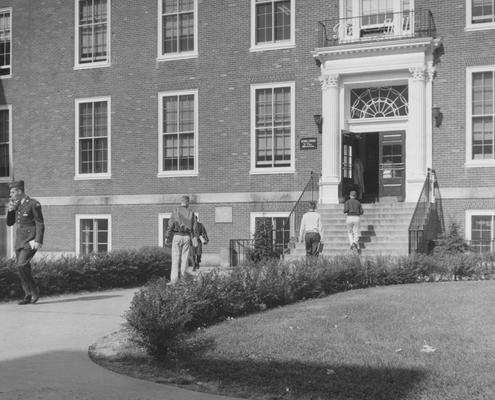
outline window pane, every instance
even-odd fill
[[[493,221],[493,216],[472,216],[471,244],[474,250],[478,252],[487,252],[491,250],[491,244],[493,239],[492,235],[493,229],[492,225]]]
[[[108,31],[107,0],[79,0],[79,63],[89,63],[107,60],[108,49],[107,37]]]
[[[108,101],[79,103],[79,173],[83,174],[96,173],[104,173],[108,172],[108,122]]]
[[[272,6],[271,2],[266,4],[260,4],[256,6],[256,43],[271,42],[272,40]]]
[[[164,13],[173,13],[177,12],[178,3],[177,5],[178,0],[163,0],[162,3],[163,14]]]
[[[192,13],[189,14],[184,14],[180,15],[180,27],[179,38],[180,36],[179,45],[179,51],[190,51],[194,50],[194,17]]]
[[[275,13],[275,41],[286,40],[290,40],[290,12],[291,14],[290,5],[290,0],[275,3],[276,10]]]
[[[163,133],[170,133],[177,132],[178,126],[177,128],[178,106],[178,100],[176,96],[172,97],[163,97]]]
[[[11,32],[11,19],[10,12],[4,12],[0,14],[0,75],[10,75],[10,54]]]
[[[163,52],[168,53],[177,52],[178,48],[178,28],[177,24],[178,16],[176,15],[170,15],[172,16],[167,16],[163,18]]]

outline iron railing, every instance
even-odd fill
[[[433,248],[434,242],[440,234],[444,232],[443,216],[435,170],[428,169],[426,178],[409,226],[409,253],[429,253]]]
[[[427,9],[418,9],[405,11],[394,13],[385,11],[380,13],[363,15],[352,17],[319,21],[319,47],[327,47],[360,42],[368,42],[399,39],[405,38],[436,37],[436,29],[432,13]]]
[[[291,247],[294,247],[296,243],[302,216],[308,209],[308,202],[316,200],[316,191],[319,190],[317,176],[312,170],[309,179],[291,210],[288,216],[284,219],[283,228],[278,230],[271,227],[261,226],[261,232],[256,233],[254,239],[231,239],[229,242],[229,258],[231,267],[245,263],[249,257],[256,258],[258,254],[262,254],[269,255],[273,257],[280,257],[289,252]],[[290,231],[293,235],[286,234]],[[291,230],[291,220],[293,226]]]

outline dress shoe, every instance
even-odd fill
[[[29,295],[25,297],[22,301],[18,302],[18,305],[23,305],[30,304],[31,302],[31,296]]]
[[[32,296],[31,303],[34,304],[38,301],[40,293],[39,292],[39,287],[38,289],[37,287],[35,292]]]

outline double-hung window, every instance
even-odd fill
[[[12,152],[12,148],[11,144],[12,140],[11,136],[11,106],[0,106],[0,181],[4,180],[8,180],[11,175]]]
[[[111,215],[76,215],[76,255],[85,255],[93,253],[105,253],[111,251]]]
[[[110,178],[110,146],[111,142],[110,111],[110,97],[102,97],[100,98],[80,99],[76,100],[76,179],[87,179]]]
[[[86,68],[110,65],[110,4],[111,0],[75,0],[76,4],[75,23],[76,27],[75,32],[76,41],[75,50],[75,68]]]
[[[294,172],[295,142],[294,126],[295,104],[294,82],[289,82],[273,84],[256,84],[251,86],[251,133],[252,137],[251,144],[251,173],[263,173]]]
[[[11,76],[11,43],[12,39],[11,34],[12,34],[11,27],[11,9],[0,9],[0,76]]]
[[[481,166],[485,165],[490,166],[495,166],[495,132],[494,128],[495,110],[495,81],[494,77],[495,71],[495,66],[490,67],[472,67],[467,69],[467,138],[466,165]]]
[[[495,28],[495,0],[466,0],[466,30],[475,30],[488,29]]]
[[[495,251],[495,210],[466,210],[466,237],[473,251],[480,253]]]
[[[196,89],[191,91],[167,92],[159,93],[159,169],[158,176],[165,176],[176,175],[186,176],[197,175],[198,171],[198,110],[198,94]]]
[[[158,59],[168,60],[169,59],[197,57],[198,15],[198,0],[158,0],[158,14],[159,18],[158,23]]]
[[[251,31],[251,51],[264,50],[274,48],[282,48],[293,47],[295,43],[295,0],[251,0],[252,9],[251,12],[252,16]]]
[[[256,212],[251,214],[251,222],[250,220],[251,235],[255,241],[255,246],[262,246],[266,249],[270,250],[274,253],[281,255],[288,249],[291,235],[291,226],[288,212]]]

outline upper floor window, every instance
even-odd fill
[[[1,9],[0,12],[0,76],[7,76],[11,75],[11,9]]]
[[[495,115],[494,97],[495,89],[494,77],[495,67],[468,68],[468,79],[467,83],[468,91],[467,95],[468,103],[467,141],[468,145],[467,150],[467,164],[484,165],[495,165],[495,153],[494,149],[495,139],[494,123]]]
[[[110,178],[110,172],[110,98],[104,97],[105,98],[82,99],[76,100],[76,178],[82,179],[101,178]]]
[[[293,47],[295,43],[295,4],[295,0],[251,0],[252,4],[252,36],[251,41],[252,43],[251,50],[263,50],[273,48],[280,48]]]
[[[79,68],[105,66],[110,64],[110,0],[76,0],[76,37],[75,56],[76,54],[75,66]]]
[[[9,178],[11,174],[11,129],[10,106],[0,106],[0,180]]]
[[[198,29],[197,14],[198,0],[159,0],[158,42],[158,58],[163,59],[197,57],[197,43]]]
[[[197,102],[197,90],[192,91],[166,92],[159,93],[159,176],[180,175],[196,175],[198,171],[197,158],[198,139]]]
[[[294,82],[289,83],[265,84],[252,85],[251,90],[252,117],[251,166],[251,173],[261,173],[294,172],[294,151],[295,141],[294,126],[295,104]]]
[[[111,251],[111,215],[76,215],[76,255],[87,255],[93,253],[105,253]]]

